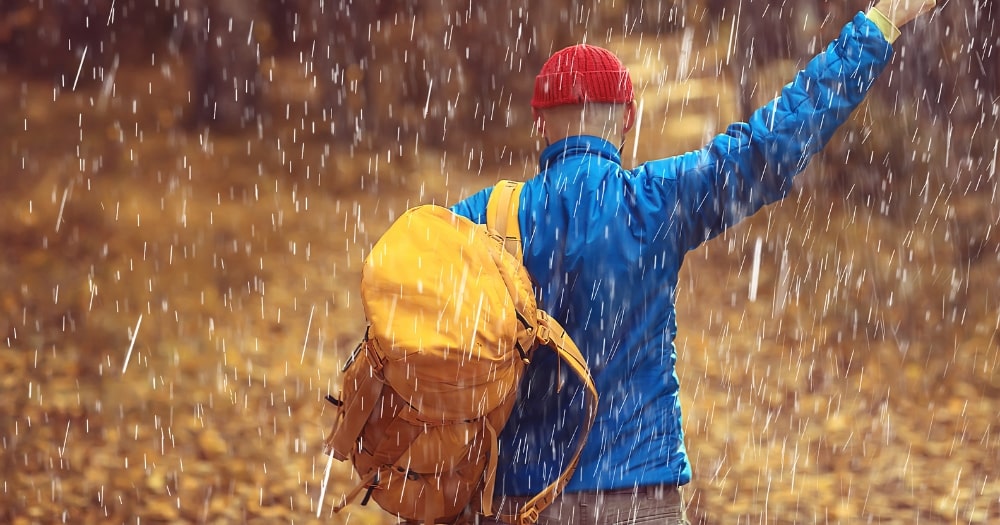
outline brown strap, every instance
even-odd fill
[[[373,368],[369,371],[362,371],[357,378],[359,382],[355,395],[345,401],[344,405],[340,407],[340,413],[342,417],[338,417],[333,431],[326,441],[326,453],[341,461],[347,460],[357,446],[357,440],[365,424],[371,415],[384,387],[384,383],[377,377]],[[371,366],[369,355],[366,348],[351,366]]]
[[[567,485],[575,470],[587,439],[596,417],[598,401],[598,394],[586,361],[579,349],[558,322],[542,310],[538,310],[538,324],[537,337],[542,343],[555,349],[561,362],[565,361],[570,368],[583,382],[589,394],[587,406],[587,418],[572,456],[570,460],[559,477],[541,492],[521,506],[516,515],[505,515],[501,517],[507,523],[526,525],[535,523],[540,513],[551,504]]]
[[[343,501],[334,507],[334,512],[338,513],[348,505],[359,495],[361,491],[372,486],[376,477],[379,475],[380,469],[374,469],[363,477],[359,483],[348,493],[345,496]]]
[[[496,431],[488,419],[484,420],[487,433],[487,463],[484,475],[484,486],[481,499],[481,511],[484,515],[489,516],[493,515],[492,505],[495,488],[495,483],[498,464],[498,437]]]
[[[518,261],[523,261],[519,219],[520,195],[524,183],[507,180],[503,180],[495,185],[487,205],[487,227],[490,232],[501,237],[504,242],[504,246],[507,251],[516,257]]]

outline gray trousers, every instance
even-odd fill
[[[686,507],[680,489],[674,486],[645,486],[636,488],[607,491],[569,493],[561,495],[553,504],[542,512],[537,523],[543,525],[637,525],[642,524],[689,525],[686,515]],[[500,522],[488,519],[480,523],[486,525],[500,524]]]

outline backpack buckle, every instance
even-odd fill
[[[551,336],[551,329],[544,325],[539,325],[536,330],[536,337],[541,343],[545,345],[549,345],[552,341]]]
[[[532,505],[529,509],[523,510],[519,517],[519,524],[533,524],[537,523],[540,514],[538,508]]]

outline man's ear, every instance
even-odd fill
[[[545,121],[544,114],[536,108],[532,107],[532,112],[533,122],[537,131],[540,136],[545,137]]]
[[[637,109],[636,102],[634,100],[626,106],[623,119],[623,134],[627,134],[635,125],[637,117]]]

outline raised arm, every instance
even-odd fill
[[[666,191],[677,191],[676,200],[683,209],[673,217],[682,221],[679,225],[685,246],[690,250],[765,206],[782,198],[791,190],[793,177],[802,171],[862,101],[892,55],[891,40],[898,36],[898,27],[932,8],[935,1],[884,0],[867,14],[860,13],[845,27],[840,36],[806,66],[776,99],[756,110],[746,122],[734,124],[710,142],[703,150],[690,153],[679,158],[647,163],[643,168],[650,183],[669,182],[655,185]]]

